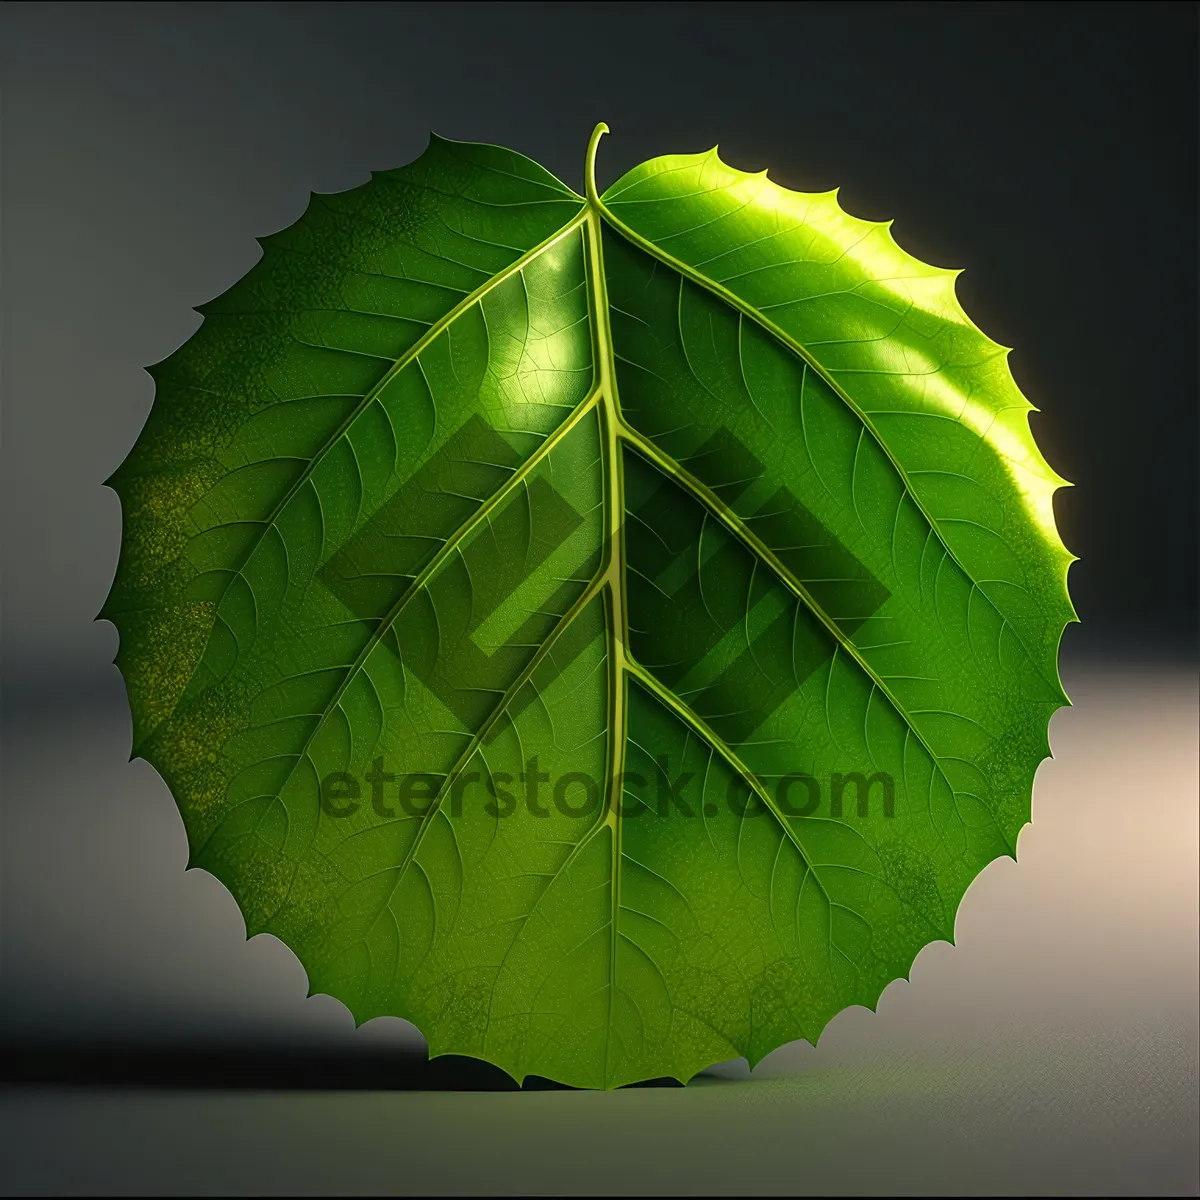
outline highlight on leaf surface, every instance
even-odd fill
[[[125,514],[123,550],[104,616],[115,623],[134,722],[134,750],[164,775],[184,817],[192,859],[227,885],[252,932],[271,931],[298,954],[314,990],[338,997],[360,1022],[388,1013],[413,1021],[436,1053],[479,1056],[511,1073],[595,1088],[676,1076],[817,1035],[841,1008],[875,1003],[929,941],[952,938],[958,901],[985,864],[1016,849],[1053,710],[1067,702],[1056,672],[1070,558],[1055,530],[1051,495],[1061,483],[1034,445],[1005,351],[973,326],[954,297],[954,275],[906,255],[886,226],[850,217],[831,194],[798,194],[704,154],[654,158],[596,195],[593,164],[601,125],[588,147],[585,197],[514,151],[434,138],[420,159],[343,194],[316,195],[297,224],[263,241],[262,261],[203,311],[197,335],[152,370],[157,394],[143,434],[112,480]]]

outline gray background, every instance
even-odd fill
[[[0,1035],[6,1068],[0,1185],[11,1191],[325,1191],[1197,1191],[1196,294],[1196,12],[1190,5],[1016,5],[5,5],[0,10],[3,337],[0,520],[3,524],[3,791],[0,795]],[[803,190],[841,185],[844,205],[867,218],[895,217],[900,243],[931,262],[967,268],[959,292],[977,323],[1007,345],[1050,463],[1078,486],[1056,498],[1083,626],[1067,629],[1064,676],[1077,706],[1056,716],[1018,863],[994,863],[971,889],[958,916],[957,947],[931,945],[878,1008],[842,1013],[819,1044],[780,1049],[753,1073],[729,1063],[683,1091],[640,1089],[609,1095],[507,1091],[495,1071],[460,1060],[425,1064],[419,1034],[398,1020],[357,1030],[336,1001],[310,997],[295,958],[269,936],[247,941],[234,902],[210,876],[185,870],[184,833],[164,785],[144,762],[128,763],[129,726],[111,626],[92,622],[110,583],[121,536],[117,498],[101,486],[136,438],[153,396],[144,366],[165,357],[199,325],[193,306],[224,290],[258,258],[254,239],[295,221],[312,191],[339,191],[420,154],[429,131],[522,149],[578,188],[586,136],[599,118],[613,127],[600,156],[602,183],[650,155],[720,145],[727,160]]]

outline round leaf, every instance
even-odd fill
[[[252,932],[271,931],[297,953],[315,990],[336,995],[360,1022],[385,1013],[411,1019],[438,1053],[474,1054],[511,1072],[597,1088],[674,1075],[817,1036],[838,1010],[875,1003],[928,941],[951,938],[962,893],[992,858],[1015,853],[1052,712],[1064,702],[1055,656],[1071,611],[1051,495],[1061,482],[1038,452],[1004,350],[973,326],[954,298],[954,273],[913,260],[881,225],[848,216],[832,194],[796,194],[707,154],[656,158],[596,195],[592,166],[602,125],[592,137],[584,198],[520,154],[435,138],[420,160],[347,193],[316,197],[298,224],[264,241],[262,262],[204,311],[201,331],[155,369],[156,403],[135,448],[111,481],[124,503],[124,549],[104,615],[118,625],[136,750],[167,779],[186,824],[193,860],[226,883]]]

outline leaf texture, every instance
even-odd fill
[[[156,403],[135,448],[110,482],[122,498],[125,543],[104,616],[116,623],[134,721],[134,749],[167,779],[187,826],[192,861],[226,883],[253,933],[269,930],[296,951],[315,990],[339,997],[360,1022],[388,1013],[414,1021],[437,1053],[476,1055],[511,1073],[600,1088],[696,1071],[818,1034],[843,1007],[871,1006],[928,941],[952,938],[958,901],[985,864],[1016,849],[1053,710],[1065,703],[1055,660],[1071,610],[1051,499],[1061,481],[1038,452],[1003,349],[973,326],[954,297],[954,273],[917,262],[879,225],[845,214],[833,194],[798,194],[725,165],[714,152],[643,163],[598,197],[591,181],[599,126],[589,148],[587,196],[579,196],[528,159],[498,147],[433,140],[422,158],[348,193],[316,197],[298,224],[264,241],[261,263],[203,311],[201,331],[155,369]]]

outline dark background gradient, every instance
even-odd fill
[[[12,1088],[2,1102],[5,1190],[865,1190],[1196,1191],[1197,48],[1196,7],[1183,4],[775,4],[6,4],[1,7],[3,402],[2,466],[4,791],[0,801],[0,1040]],[[820,1042],[781,1049],[752,1076],[730,1064],[684,1092],[636,1090],[609,1097],[486,1093],[504,1082],[482,1064],[424,1061],[420,1037],[401,1021],[377,1021],[355,1034],[346,1010],[327,997],[308,998],[299,964],[269,936],[246,943],[234,903],[210,876],[184,873],[183,831],[165,787],[145,762],[128,763],[129,726],[111,626],[91,621],[108,591],[119,546],[119,503],[101,484],[132,446],[153,398],[145,366],[170,354],[200,323],[192,307],[227,289],[259,256],[255,239],[296,221],[311,191],[340,191],[420,154],[429,133],[511,145],[579,188],[587,135],[602,118],[601,186],[648,156],[720,146],[726,161],[804,191],[838,186],[851,213],[889,219],[903,247],[935,264],[965,268],[959,294],[976,323],[1006,346],[1048,461],[1076,485],[1055,500],[1081,622],[1064,637],[1065,679],[1077,706],[1057,715],[1019,863],[997,862],[970,891],[958,918],[958,947],[932,946],[872,1014],[848,1011]]]

